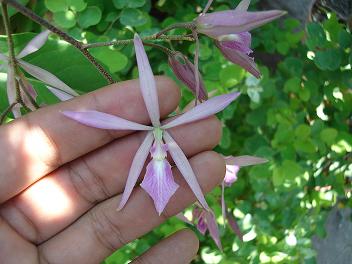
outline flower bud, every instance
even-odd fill
[[[178,79],[184,83],[190,90],[193,94],[196,94],[196,86],[195,71],[195,67],[189,60],[186,56],[179,52],[173,52],[169,57],[169,64]],[[206,100],[208,97],[203,81],[200,78],[199,91],[199,100]]]

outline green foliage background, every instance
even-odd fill
[[[253,31],[253,47],[263,75],[263,79],[257,80],[238,67],[226,61],[210,40],[202,36],[201,41],[200,68],[208,91],[216,89],[221,93],[236,90],[243,92],[241,98],[218,116],[224,124],[222,141],[217,150],[225,155],[257,155],[270,159],[267,164],[241,170],[238,181],[232,188],[226,189],[226,200],[245,236],[242,243],[229,228],[221,227],[221,233],[224,250],[223,254],[218,251],[210,238],[200,236],[201,246],[195,263],[315,263],[315,253],[310,240],[313,235],[325,236],[324,223],[326,214],[332,206],[351,207],[351,164],[352,138],[351,134],[352,82],[352,35],[338,21],[332,13],[324,23],[309,23],[304,30],[300,29],[300,23],[292,19],[270,24]],[[49,0],[32,2],[21,0],[38,14],[47,18],[76,38],[90,43],[115,39],[132,38],[135,31],[143,35],[149,35],[172,23],[193,20],[206,0],[191,1],[185,0],[172,1],[128,0],[103,1],[99,0]],[[82,94],[105,86],[105,81],[77,50],[53,36],[42,49],[26,58],[27,61],[49,70]],[[103,63],[116,80],[125,80],[137,77],[133,46],[94,48],[91,53]],[[107,264],[126,263],[146,250],[162,238],[186,226],[176,219],[171,219],[155,230],[130,244],[106,259]],[[17,33],[14,38],[17,52],[34,36],[33,32],[41,32],[40,27],[12,10],[12,25]],[[155,74],[165,74],[175,79],[168,65],[166,56],[157,50],[146,48]],[[53,103],[58,102],[40,82],[30,79],[39,93],[40,102]],[[6,73],[0,73],[0,110],[6,109]],[[216,213],[220,216],[220,187],[207,196]],[[192,57],[194,45],[188,42],[172,43],[172,47]],[[212,6],[217,10],[233,8],[239,1],[219,0]],[[182,106],[186,105],[193,97],[179,82],[183,93]],[[0,52],[6,52],[6,38],[0,37]],[[273,67],[264,66],[266,57],[278,62]]]

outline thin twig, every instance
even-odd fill
[[[14,74],[11,76],[12,80],[11,80],[14,85],[16,82],[16,78],[15,76],[17,64],[15,56],[13,39],[12,38],[11,30],[10,25],[8,13],[7,6],[6,4],[2,2],[1,5],[2,9],[3,21],[5,30],[7,37],[7,41],[9,57],[8,66],[12,68]],[[16,85],[16,95],[20,94],[19,88]]]
[[[143,37],[142,40],[145,41],[194,41],[194,37],[187,35],[172,35],[168,36],[164,35],[159,36],[153,35],[151,36]],[[125,39],[123,40],[118,40],[106,42],[83,44],[83,48],[88,49],[100,47],[109,46],[127,45],[133,43],[133,39]]]
[[[170,55],[175,51],[173,51],[171,50],[161,45],[160,45],[153,43],[144,42],[142,43],[146,46],[149,46],[155,48],[156,48],[162,51],[169,56]]]
[[[1,113],[0,118],[0,124],[1,126],[4,122],[7,116],[12,110],[13,107],[17,104],[19,103],[15,102],[13,103],[7,107],[3,113]]]
[[[156,38],[158,38],[162,35],[163,35],[167,32],[174,29],[181,28],[194,30],[195,29],[195,25],[194,22],[186,22],[184,23],[176,23],[169,26],[162,30],[156,34],[155,35]]]
[[[200,48],[198,36],[196,31],[192,31],[193,36],[195,40],[195,45],[196,45],[195,49],[194,62],[195,71],[196,89],[196,95],[195,106],[196,106],[198,101],[200,89],[200,84],[199,67],[199,54]]]
[[[16,9],[18,11],[25,16],[51,31],[67,42],[71,44],[79,50],[97,69],[105,78],[109,83],[115,83],[112,77],[99,63],[83,46],[83,44],[72,37],[63,31],[53,25],[48,21],[39,16],[29,9],[14,0],[5,0],[1,2],[3,6],[5,3]]]

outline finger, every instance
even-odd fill
[[[17,196],[10,200],[0,207],[0,215],[25,238],[35,243],[40,243],[46,240],[74,221],[98,202],[105,200],[123,191],[132,160],[143,138],[139,132],[134,134],[121,138],[63,167],[37,182]],[[221,134],[221,123],[213,117],[170,130],[175,139],[188,157],[213,148],[218,144]]]
[[[145,124],[150,122],[139,87],[138,80],[133,80],[110,86],[59,104],[43,108],[0,128],[0,160],[5,164],[0,173],[0,203],[8,199],[21,191],[31,184],[63,164],[91,151],[105,144],[122,135],[126,135],[127,131],[119,131],[112,133],[111,131],[88,127],[67,118],[59,111],[68,110],[78,110],[87,109],[100,111],[116,115],[129,120]],[[165,116],[174,110],[179,100],[179,91],[174,82],[164,77],[157,77],[157,83],[161,115]]]
[[[184,180],[182,178],[177,169],[173,168],[176,181],[180,186],[170,201],[163,214],[159,216],[156,211],[152,199],[140,187],[136,187],[123,211],[116,211],[121,195],[109,199],[96,206],[69,227],[56,236],[43,243],[39,248],[39,254],[50,263],[98,263],[117,249],[131,241],[143,235],[162,223],[168,218],[176,214],[195,201],[195,197]],[[219,184],[225,173],[225,166],[223,158],[218,154],[214,152],[204,152],[193,157],[190,161],[201,186],[204,192],[207,192]]]
[[[156,245],[151,248],[146,252],[135,260],[130,263],[133,264],[146,264],[150,263],[167,264],[189,264],[198,252],[199,242],[197,237],[192,231],[188,229],[184,229],[173,234],[160,242]]]
[[[0,263],[5,263],[9,264],[14,263],[23,263],[23,260],[30,264],[38,263],[38,255],[37,248],[32,244],[25,240],[8,225],[4,220],[0,218]]]

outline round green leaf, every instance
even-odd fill
[[[113,2],[114,6],[118,9],[122,9],[126,7],[131,8],[136,8],[144,6],[146,2],[146,0],[113,0]]]
[[[82,11],[87,7],[87,3],[85,1],[81,0],[65,0],[67,1],[67,5],[73,10],[77,12],[81,12]]]
[[[315,56],[314,61],[318,68],[322,70],[328,70],[332,71],[337,70],[340,66],[342,58],[342,54],[341,54],[340,50],[332,49],[328,49],[330,50],[321,51],[317,51]]]
[[[63,11],[54,13],[53,18],[55,22],[59,27],[66,28],[72,28],[76,23],[76,21],[75,16],[73,12],[69,10],[65,11]]]
[[[68,7],[67,4],[66,0],[45,0],[45,6],[53,13],[67,10]]]
[[[87,28],[94,25],[98,24],[102,17],[102,13],[100,9],[96,6],[90,6],[81,13],[80,14],[78,20],[79,25],[83,28]]]
[[[127,8],[122,10],[120,20],[121,23],[126,26],[140,26],[148,22],[146,15],[141,11],[137,9]]]
[[[338,134],[338,131],[336,129],[332,128],[327,128],[323,130],[322,130],[320,134],[320,136],[321,140],[325,142],[326,144],[331,145],[333,144]]]
[[[113,50],[109,48],[101,48],[100,51],[94,53],[94,55],[108,67],[111,72],[116,72],[120,71],[126,67],[128,62],[128,60],[126,56],[122,53],[116,50]]]

